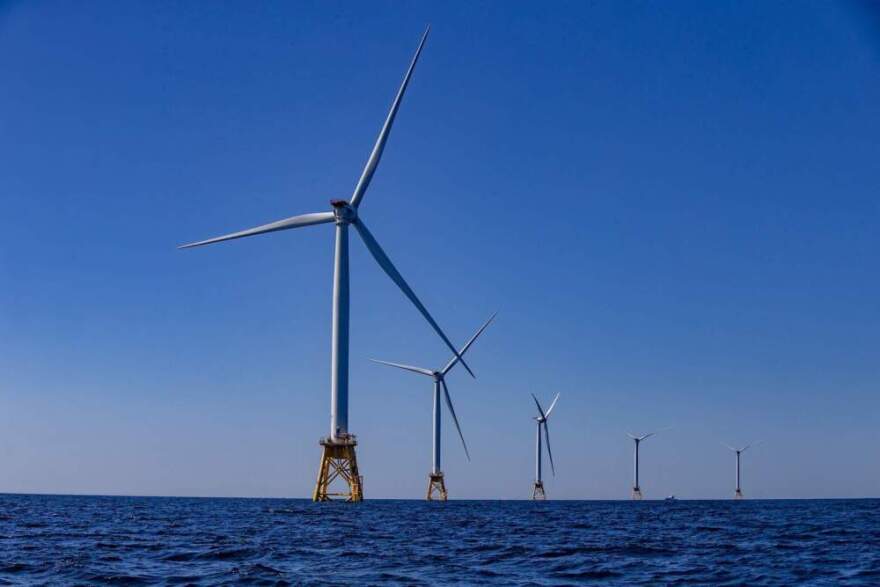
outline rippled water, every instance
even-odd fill
[[[242,583],[261,585],[308,584],[504,584],[558,585],[593,581],[602,584],[709,584],[788,585],[798,583],[821,585],[880,585],[880,500],[633,502],[518,502],[456,501],[443,504],[412,501],[368,501],[361,504],[316,504],[298,500],[151,498],[0,495],[0,584],[65,583],[203,584]]]

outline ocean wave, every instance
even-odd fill
[[[785,585],[811,581],[825,584],[880,585],[880,501],[714,502],[680,502],[672,509],[660,502],[548,502],[539,506],[529,502],[452,502],[427,505],[423,502],[382,501],[357,504],[312,504],[303,500],[108,498],[0,495],[0,561],[0,584],[186,584],[320,585],[328,583],[365,585],[400,584],[565,585],[575,583],[620,584],[713,584]]]

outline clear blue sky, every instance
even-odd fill
[[[184,252],[177,245],[299,213],[327,210],[329,198],[348,198],[425,23],[434,27],[362,211],[378,239],[451,337],[461,342],[496,308],[501,313],[469,357],[478,379],[456,371],[448,380],[474,460],[468,465],[454,435],[446,434],[444,466],[451,497],[529,497],[534,443],[530,391],[547,401],[562,392],[551,430],[558,475],[547,479],[548,496],[560,498],[620,498],[629,495],[632,445],[624,433],[674,426],[642,448],[645,496],[728,497],[733,489],[733,457],[718,444],[766,440],[745,458],[745,492],[752,497],[879,496],[880,350],[879,204],[880,20],[864,3],[758,2],[388,3],[310,3],[8,2],[0,5],[0,456],[0,491],[201,495],[308,496],[314,484],[321,436],[328,431],[332,230],[315,227]],[[359,456],[367,497],[422,497],[430,464],[430,381],[368,363],[372,357],[432,367],[449,358],[443,345],[356,240],[352,241],[351,429],[361,440]]]

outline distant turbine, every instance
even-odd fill
[[[461,349],[456,356],[452,357],[443,368],[438,371],[407,365],[372,359],[374,362],[432,377],[434,381],[433,390],[433,458],[427,493],[427,500],[433,500],[436,493],[438,499],[444,501],[448,498],[441,466],[441,407],[440,403],[441,387],[447,407],[458,431],[466,456],[470,460],[469,453],[448,390],[445,380],[445,376],[460,360],[474,342],[492,321],[497,313],[494,314],[483,324]]]
[[[741,454],[751,447],[759,445],[762,441],[758,441],[758,442],[748,445],[740,449],[734,448],[726,444],[722,443],[722,445],[734,452],[736,455],[736,486],[734,499],[743,499],[743,495],[741,489]]]
[[[317,485],[312,498],[316,501],[326,501],[334,495],[328,492],[328,486],[333,479],[340,477],[348,484],[348,493],[338,494],[350,501],[359,501],[363,498],[361,477],[358,471],[355,453],[356,439],[348,430],[349,290],[349,269],[348,226],[353,225],[369,251],[380,266],[415,306],[460,361],[462,359],[451,342],[407,283],[368,229],[359,213],[359,207],[378,165],[396,115],[429,32],[429,27],[423,35],[350,200],[334,199],[330,201],[332,211],[306,214],[292,217],[246,230],[181,246],[188,248],[272,232],[328,223],[335,223],[335,246],[332,306],[331,363],[331,422],[329,438],[320,440],[323,450]],[[463,367],[473,376],[467,364],[462,360]]]
[[[642,500],[642,495],[639,480],[639,447],[641,442],[659,433],[669,429],[664,429],[659,431],[649,433],[639,437],[627,432],[627,435],[635,441],[634,453],[634,478],[632,492],[632,500]]]
[[[536,476],[533,489],[533,500],[541,500],[545,499],[545,493],[542,478],[542,452],[541,431],[543,426],[544,434],[547,446],[547,450],[551,465],[551,471],[555,477],[555,467],[553,461],[549,437],[549,430],[547,422],[556,404],[560,394],[558,392],[546,413],[545,413],[534,394],[531,394],[537,407],[539,415],[534,418],[537,424],[536,433]]]

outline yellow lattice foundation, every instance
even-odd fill
[[[545,493],[543,483],[540,481],[534,482],[533,495],[533,500],[546,500]]]
[[[735,493],[735,495],[734,499],[743,499],[744,497],[741,490],[739,489],[737,489]]]
[[[429,474],[429,481],[426,500],[430,501],[434,500],[445,501],[447,500],[447,493],[443,473]]]
[[[634,487],[632,491],[632,500],[642,500],[642,494],[639,487]]]
[[[323,449],[316,487],[313,494],[313,501],[344,500],[350,502],[360,502],[363,498],[363,492],[362,488],[363,480],[358,471],[355,451],[356,441],[352,434],[344,438],[333,440],[323,438],[320,442]],[[344,485],[345,491],[331,492],[331,485],[337,480],[337,487]]]

